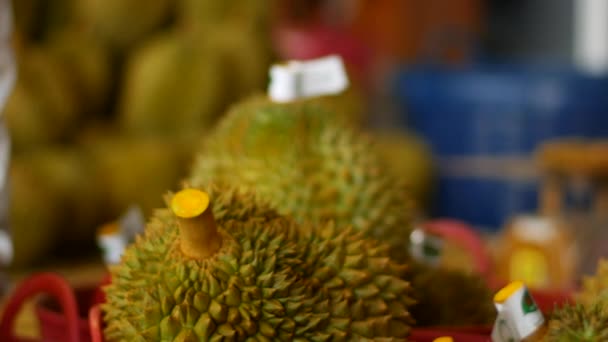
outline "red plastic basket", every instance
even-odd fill
[[[43,341],[81,342],[86,341],[81,334],[81,327],[79,323],[77,300],[72,290],[65,280],[59,276],[51,273],[41,273],[32,276],[23,281],[14,292],[5,308],[0,325],[0,340],[6,342],[12,342],[33,341],[16,337],[13,332],[15,320],[23,305],[27,300],[41,294],[46,294],[57,301],[63,313],[59,319],[52,322],[61,325],[61,336],[43,336]],[[44,326],[42,331],[45,331]]]

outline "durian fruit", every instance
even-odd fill
[[[174,32],[156,37],[133,52],[128,58],[119,103],[119,120],[123,129],[132,134],[163,134],[201,128],[210,125],[221,112],[226,101],[223,92],[226,88],[222,74],[220,56],[208,47],[202,37]]]
[[[577,302],[587,306],[590,306],[600,298],[604,298],[608,299],[608,260],[604,259],[599,259],[596,274],[592,276],[587,276],[583,277],[583,283],[580,292],[576,294],[576,298]]]
[[[74,91],[72,79],[59,61],[40,47],[27,47],[18,57],[18,77],[15,87],[8,100],[4,112],[13,145],[16,149],[22,149],[30,146],[64,139],[74,127],[78,116],[78,100]]]
[[[175,3],[170,0],[77,0],[74,7],[76,22],[89,26],[91,32],[112,47],[121,50],[128,48],[139,42],[156,30],[162,27],[165,22],[169,20]]]
[[[334,113],[344,124],[357,128],[362,128],[369,123],[368,113],[366,111],[366,104],[360,86],[351,79],[351,85],[344,91],[338,94],[322,96],[309,99],[308,101],[315,102],[324,107],[329,111]]]
[[[251,195],[231,190],[206,192],[191,188],[178,192],[171,200],[171,210],[158,210],[143,235],[125,251],[121,264],[111,269],[113,283],[106,287],[107,303],[102,307],[107,325],[104,336],[110,341],[176,340],[184,341],[209,340],[288,341],[402,340],[408,333],[409,316],[402,304],[407,301],[408,284],[391,275],[391,269],[398,267],[389,261],[359,254],[361,257],[331,258],[337,253],[323,254],[324,246],[316,246],[312,239],[301,239],[302,230],[292,219],[278,215]],[[362,250],[355,250],[358,237],[352,239],[345,237],[337,241],[352,241],[343,245],[354,255]],[[371,286],[350,288],[346,283],[365,283],[372,279],[380,288],[374,291]],[[377,274],[366,274],[364,270],[354,271],[364,265],[372,265]],[[373,253],[387,248],[370,245]],[[310,278],[305,275],[314,272]]]
[[[413,297],[418,301],[410,310],[418,326],[453,326],[490,324],[496,319],[496,311],[493,304],[492,294],[484,280],[480,277],[460,271],[437,268],[430,268],[413,262],[411,266]]]
[[[299,221],[321,222],[333,219],[338,227],[352,226],[366,235],[390,243],[392,255],[400,260],[407,259],[406,247],[409,241],[410,219],[406,204],[409,198],[397,180],[393,178],[376,155],[367,138],[332,118],[333,114],[314,101],[303,100],[287,103],[274,103],[258,95],[233,107],[209,137],[196,161],[189,180],[194,185],[200,185],[210,181],[218,181],[236,185],[243,189],[256,191],[264,200],[268,201],[282,213],[292,215]]]
[[[413,198],[415,207],[418,212],[423,212],[429,206],[433,190],[434,176],[434,165],[430,149],[420,137],[408,132],[395,130],[393,131],[378,131],[374,136],[378,154],[386,160],[389,170],[398,178],[402,179],[407,191]]]
[[[590,305],[576,304],[568,304],[555,310],[552,314],[549,321],[548,328],[543,340],[547,342],[595,342],[608,341],[608,316],[605,303],[601,301],[597,301]]]
[[[247,29],[245,25],[241,24],[223,25],[219,24],[207,37],[210,51],[217,53],[221,62],[219,66],[222,70],[226,81],[224,81],[225,89],[230,99],[238,99],[252,95],[267,88],[267,84],[268,78],[267,74],[272,59],[269,44],[266,37],[260,37],[260,35]]]
[[[13,258],[11,262],[11,267],[18,268],[33,264],[52,249],[58,232],[53,229],[59,221],[60,212],[57,206],[57,198],[54,194],[50,185],[45,182],[45,177],[41,178],[28,162],[17,158],[12,159],[9,171],[9,221],[13,246]]]
[[[196,186],[213,180],[234,184],[242,189],[253,191],[284,214],[292,215],[301,222],[308,221],[319,223],[334,219],[338,230],[350,226],[364,235],[388,243],[391,247],[390,256],[402,262],[410,259],[406,247],[409,243],[410,221],[408,208],[409,198],[402,185],[385,167],[368,139],[342,123],[340,118],[332,119],[332,114],[317,100],[303,100],[282,104],[273,103],[264,98],[256,97],[233,107],[208,138],[194,165],[189,181]],[[489,291],[480,279],[466,274],[445,270],[429,270],[422,267],[410,270],[403,278],[418,282],[416,287],[421,318],[413,317],[422,324],[431,324],[434,318],[426,315],[423,309],[434,310],[443,324],[490,322],[494,317],[494,312]],[[450,291],[442,292],[443,286],[452,286],[447,280],[459,284]],[[457,315],[459,306],[465,306],[469,315]],[[462,292],[478,298],[462,297]]]
[[[38,258],[59,244],[72,247],[83,246],[83,242],[94,240],[94,229],[101,219],[99,209],[101,202],[97,181],[93,177],[93,170],[85,155],[75,147],[54,146],[41,148],[17,155],[11,160],[9,186],[11,192],[10,207],[11,226],[15,242],[15,259],[12,265],[19,267],[35,264]]]
[[[178,0],[177,10],[178,14],[178,21],[181,26],[190,30],[194,30],[202,32],[206,32],[223,24],[236,25],[244,25],[247,30],[254,33],[266,33],[270,24],[271,15],[276,2],[275,0],[256,0],[242,1],[228,0],[224,1],[202,0]]]
[[[146,216],[162,204],[162,195],[169,189],[175,188],[179,180],[184,176],[188,164],[190,151],[180,149],[184,145],[169,137],[153,137],[139,138],[123,137],[112,135],[106,135],[90,138],[82,143],[84,151],[89,154],[94,170],[94,176],[103,192],[101,196],[104,200],[104,217],[117,217],[132,205],[139,205]]]
[[[110,94],[112,67],[111,57],[108,50],[98,39],[77,27],[69,27],[52,34],[45,43],[47,51],[59,60],[72,77],[75,85],[74,90],[80,102],[81,112],[87,114],[98,114],[102,112]]]

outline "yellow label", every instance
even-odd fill
[[[510,264],[510,280],[520,280],[527,284],[528,286],[537,288],[549,285],[549,273],[547,261],[544,255],[537,250],[529,248],[522,248],[517,250],[512,254]]]

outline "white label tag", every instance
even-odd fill
[[[143,232],[145,228],[145,222],[144,218],[143,213],[139,206],[134,205],[129,207],[125,213],[119,218],[119,227],[121,235],[126,238],[126,240],[130,242],[134,241],[135,236]]]
[[[536,303],[529,293],[526,286],[522,286],[514,292],[502,303],[495,303],[498,314],[497,320],[494,328],[500,330],[496,332],[500,336],[508,336],[514,341],[520,341],[536,332],[545,322],[544,317],[542,313],[537,306]]]
[[[291,61],[284,65],[275,65],[271,67],[270,72],[271,81],[268,90],[269,96],[273,101],[280,102],[286,102],[301,98],[336,94],[345,90],[348,86],[349,82],[342,59],[337,55],[330,56],[308,61]]]
[[[142,233],[145,227],[145,222],[143,214],[139,206],[133,205],[116,221],[117,226],[118,226],[116,231],[110,234],[98,234],[97,239],[98,245],[102,250],[103,254],[103,258],[106,264],[110,265],[119,263],[123,253],[127,246],[135,240],[136,235]]]

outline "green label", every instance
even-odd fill
[[[527,290],[526,290],[524,294],[523,293],[522,301],[521,306],[522,304],[522,311],[526,314],[538,311],[538,306],[537,308],[536,304],[532,298]]]

